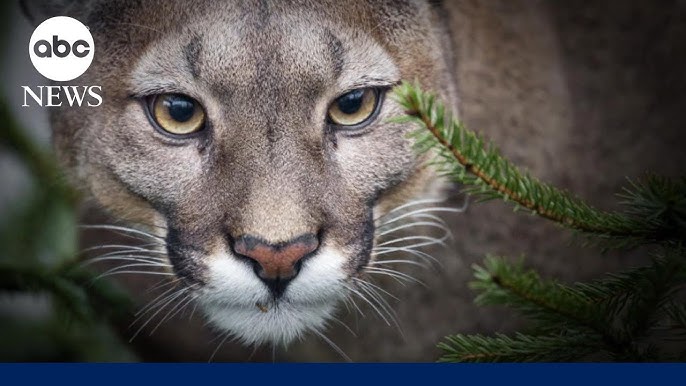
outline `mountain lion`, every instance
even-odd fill
[[[57,153],[78,186],[83,187],[103,208],[132,227],[121,231],[142,235],[152,243],[146,248],[107,254],[109,260],[117,256],[133,271],[153,266],[178,279],[163,302],[195,303],[213,326],[248,345],[268,343],[286,345],[309,331],[319,335],[340,305],[351,296],[370,304],[385,321],[392,318],[378,286],[366,280],[368,272],[403,278],[403,274],[385,267],[377,257],[402,247],[419,256],[414,249],[441,239],[416,235],[408,245],[401,237],[379,245],[378,235],[402,230],[405,217],[429,226],[443,227],[421,198],[434,188],[432,171],[415,154],[407,134],[416,127],[388,122],[403,113],[389,91],[403,80],[416,80],[456,106],[448,44],[435,7],[424,1],[335,1],[244,1],[238,2],[188,1],[107,1],[64,4],[63,8],[27,6],[38,23],[48,14],[31,12],[37,8],[76,18],[88,26],[95,41],[95,58],[90,69],[78,82],[101,85],[104,102],[100,108],[61,108],[53,111],[51,122]],[[415,211],[408,212],[397,209],[402,205]]]

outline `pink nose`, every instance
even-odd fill
[[[313,234],[305,234],[285,243],[273,244],[269,244],[256,237],[248,235],[241,236],[234,241],[234,251],[238,254],[249,258],[259,264],[258,276],[264,280],[286,280],[291,279],[297,275],[297,263],[302,259],[316,250],[319,246],[319,242],[317,236]]]

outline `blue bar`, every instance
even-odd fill
[[[144,384],[153,386],[182,385],[188,386],[271,385],[310,385],[327,386],[340,385],[353,386],[373,384],[377,386],[413,385],[418,386],[466,385],[471,386],[493,385],[506,386],[517,384],[554,386],[567,385],[646,385],[669,382],[674,379],[675,384],[683,384],[686,373],[686,364],[665,364],[404,364],[0,364],[0,385],[39,385],[54,384],[100,386],[129,386],[133,384]]]

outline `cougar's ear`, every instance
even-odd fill
[[[20,0],[20,7],[30,23],[36,26],[47,19],[56,16],[67,16],[74,13],[74,8],[78,7],[80,2],[76,0]]]

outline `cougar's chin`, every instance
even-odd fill
[[[303,336],[309,331],[320,331],[326,327],[326,322],[334,312],[336,301],[318,305],[299,305],[282,302],[250,307],[224,307],[212,304],[203,306],[204,311],[212,325],[222,332],[246,345],[257,345],[266,344],[287,345]]]
[[[225,253],[212,256],[208,265],[208,273],[209,279],[204,287],[198,291],[197,299],[201,308],[211,324],[224,333],[247,345],[270,343],[287,345],[310,331],[322,330],[340,302],[347,294],[346,258],[342,253],[330,248],[323,248],[316,254],[303,263],[300,272],[289,284],[283,293],[276,298],[257,277],[249,264]]]

